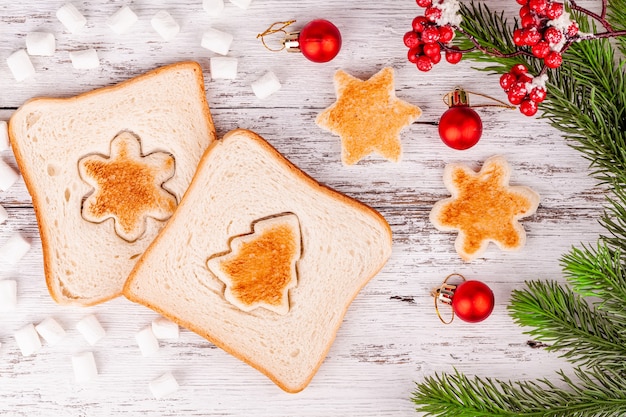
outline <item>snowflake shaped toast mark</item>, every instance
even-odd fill
[[[400,132],[406,126],[414,122],[421,114],[420,108],[397,98],[394,89],[394,73],[392,68],[388,67],[383,69],[369,79],[364,81],[356,78],[341,70],[337,71],[334,78],[337,99],[335,103],[318,115],[316,122],[319,126],[341,137],[342,145],[342,162],[346,165],[353,165],[370,154],[375,152],[387,159],[396,162],[400,159],[402,151],[400,139]]]
[[[520,249],[525,243],[525,231],[517,220],[534,214],[539,204],[539,195],[528,187],[520,186],[509,186],[511,168],[503,156],[495,156],[486,160],[482,168],[478,173],[461,164],[448,164],[444,172],[444,182],[453,197],[437,202],[430,213],[430,220],[440,231],[459,231],[454,247],[463,260],[469,261],[481,255],[491,241],[501,249],[510,251]]]
[[[261,307],[282,315],[288,314],[290,308],[288,295],[288,291],[297,285],[297,272],[296,263],[301,255],[301,240],[299,223],[296,215],[290,213],[254,222],[252,233],[232,238],[230,242],[231,251],[225,254],[212,256],[207,262],[207,266],[214,275],[225,284],[224,297],[232,304],[244,311],[248,312]]]
[[[176,198],[162,187],[163,183],[173,177],[175,170],[174,158],[170,154],[163,152],[156,152],[143,156],[139,138],[129,132],[122,132],[115,137],[111,143],[109,157],[96,154],[86,156],[80,160],[78,165],[81,178],[94,189],[83,202],[82,215],[85,220],[95,223],[100,223],[113,218],[116,235],[127,241],[134,242],[144,234],[148,217],[161,221],[169,220],[177,205]]]

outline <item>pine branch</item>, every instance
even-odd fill
[[[428,416],[481,417],[537,416],[542,417],[623,416],[626,412],[626,393],[624,389],[626,382],[626,374],[617,372],[594,369],[585,372],[577,368],[576,373],[577,382],[560,372],[560,379],[567,389],[559,388],[547,380],[510,382],[496,379],[474,377],[469,378],[455,370],[455,374],[443,374],[428,378],[422,383],[417,385],[411,400],[417,405],[416,410],[424,413]]]
[[[601,223],[608,233],[608,236],[603,236],[603,240],[614,250],[619,250],[622,254],[626,254],[626,172],[612,182],[611,187],[612,198],[608,198],[608,205],[602,218]],[[625,297],[622,301],[626,301]]]
[[[464,17],[461,27],[461,36],[455,37],[455,45],[464,50],[472,49],[475,44],[469,40],[472,38],[479,42],[487,50],[500,52],[504,54],[514,54],[517,50],[512,38],[511,32],[519,25],[514,18],[514,24],[510,25],[503,12],[499,14],[492,11],[485,5],[480,3],[476,5],[472,0],[468,5],[460,2],[460,13]],[[506,72],[514,65],[520,63],[531,66],[532,61],[523,55],[512,57],[496,57],[487,55],[482,51],[476,50],[464,54],[465,58],[478,62],[487,62],[494,65],[484,67],[479,69],[502,73]]]
[[[607,13],[607,19],[616,30],[626,30],[626,0],[613,0],[608,4]],[[626,37],[617,38],[617,43],[620,50],[623,55],[626,55]]]
[[[527,283],[527,289],[514,291],[509,308],[516,324],[532,328],[525,333],[544,341],[553,342],[548,349],[561,352],[561,355],[571,361],[582,365],[614,368],[626,371],[626,338],[614,323],[614,316],[606,312],[594,309],[583,299],[569,288],[561,286],[555,282],[533,281]]]
[[[586,297],[594,297],[600,300],[597,304],[599,309],[607,312],[614,316],[614,319],[619,319],[621,325],[626,327],[626,310],[624,306],[626,299],[626,272],[622,263],[622,251],[610,249],[606,242],[600,241],[595,248],[584,246],[580,249],[575,247],[568,254],[564,255],[561,262],[565,275],[576,293]]]

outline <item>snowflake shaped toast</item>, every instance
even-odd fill
[[[301,240],[299,222],[296,215],[290,213],[254,222],[252,233],[232,238],[230,243],[231,251],[225,254],[212,257],[207,261],[207,267],[226,285],[224,296],[229,302],[244,311],[248,312],[261,307],[282,315],[289,313],[288,291],[297,285],[297,274],[296,263],[301,255]]]
[[[510,251],[521,249],[525,243],[525,231],[517,220],[534,214],[539,204],[539,195],[528,187],[522,186],[509,186],[511,168],[503,156],[495,156],[486,160],[478,173],[461,164],[448,164],[444,171],[444,184],[453,197],[436,202],[430,214],[430,219],[437,229],[443,231],[459,231],[458,236],[455,242],[455,249],[462,259],[469,261],[481,255],[490,242],[494,242],[500,249]]]
[[[375,152],[387,159],[396,162],[400,159],[402,151],[399,133],[406,126],[414,122],[421,114],[420,108],[397,98],[394,89],[394,73],[392,68],[386,67],[370,78],[364,81],[356,78],[341,70],[337,71],[334,78],[337,99],[335,103],[318,115],[316,122],[319,126],[341,137],[342,143],[342,162],[346,165],[353,165],[370,154]]]
[[[148,216],[161,222],[170,218],[177,206],[176,198],[162,187],[163,183],[173,177],[175,170],[174,158],[168,153],[158,151],[143,157],[139,138],[129,132],[122,132],[113,139],[110,148],[110,157],[94,154],[86,156],[79,161],[79,174],[84,181],[95,189],[83,202],[82,215],[85,220],[95,223],[100,223],[113,218],[116,235],[127,241],[134,242],[144,234]]]

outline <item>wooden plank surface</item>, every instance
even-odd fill
[[[140,0],[127,2],[141,19],[126,35],[114,35],[104,23],[124,2],[111,1],[73,2],[89,20],[81,34],[68,34],[54,15],[63,1],[26,0],[0,4],[0,120],[7,120],[21,103],[35,96],[69,96],[122,81],[160,65],[183,60],[198,60],[205,70],[207,95],[219,136],[236,127],[253,129],[312,177],[381,211],[395,233],[392,259],[354,300],[327,358],[308,388],[296,395],[284,393],[262,375],[189,331],[182,331],[179,341],[163,342],[157,357],[142,358],[133,335],[157,316],[151,311],[122,299],[85,309],[54,305],[45,288],[40,241],[31,200],[21,179],[10,190],[0,193],[0,203],[9,211],[9,220],[0,227],[0,245],[16,230],[33,240],[33,248],[15,268],[0,264],[0,279],[17,279],[19,303],[16,312],[0,313],[0,416],[116,416],[120,415],[201,416],[416,416],[409,398],[414,382],[435,372],[456,369],[467,373],[508,379],[548,377],[567,364],[554,355],[527,345],[528,337],[507,316],[506,307],[511,291],[530,279],[562,279],[559,259],[572,245],[595,241],[601,230],[598,221],[605,195],[588,174],[588,163],[543,120],[524,117],[516,111],[480,110],[485,132],[477,147],[461,152],[444,147],[433,124],[446,109],[441,97],[457,85],[504,99],[495,77],[474,71],[471,63],[439,64],[431,73],[420,73],[406,61],[402,36],[419,10],[413,1],[341,2],[254,0],[249,10],[240,10],[227,1],[223,16],[212,19],[202,11],[201,0],[175,2]],[[542,196],[537,214],[523,221],[529,240],[521,253],[503,253],[490,246],[484,257],[470,263],[462,262],[453,249],[455,235],[438,232],[427,219],[431,206],[448,195],[440,177],[446,163],[463,162],[478,168],[487,156],[503,153],[513,166],[512,184],[529,185]],[[315,126],[315,116],[335,100],[332,77],[339,67],[359,77],[367,78],[385,66],[395,67],[397,96],[423,108],[422,118],[402,132],[404,157],[398,165],[372,157],[349,169],[340,164],[340,139]],[[297,19],[297,27],[316,17],[331,19],[342,31],[344,42],[340,55],[328,64],[313,64],[298,54],[268,53],[254,36],[275,21]],[[429,292],[453,271],[488,283],[496,295],[496,310],[486,322],[470,325],[457,321],[446,327],[438,321]],[[5,62],[10,53],[24,47],[25,35],[34,30],[55,32],[58,50],[53,57],[33,57],[37,76],[20,84],[14,81]],[[236,37],[229,55],[239,59],[239,77],[234,81],[211,80],[208,63],[213,54],[199,46],[202,34],[209,26],[231,33]],[[14,331],[28,323],[37,323],[49,315],[55,317],[69,333],[57,347],[45,346],[37,356],[22,357],[12,336]],[[100,373],[97,381],[83,386],[74,382],[70,358],[73,353],[93,349]],[[172,42],[162,42],[150,26],[151,15],[165,8],[181,23],[182,31]],[[107,337],[91,349],[75,329],[76,321],[93,312],[107,329]],[[253,95],[249,84],[267,70],[276,72],[283,89],[262,102]],[[169,370],[182,386],[176,394],[164,400],[153,400],[147,383]],[[88,71],[73,70],[67,52],[90,47],[98,49],[102,67]],[[516,3],[491,0],[484,3],[513,15],[519,7]],[[15,167],[11,151],[4,151],[1,158]]]

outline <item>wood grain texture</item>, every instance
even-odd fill
[[[0,264],[0,279],[17,279],[19,302],[16,312],[0,313],[0,415],[15,416],[248,416],[417,416],[409,399],[414,383],[435,372],[457,369],[463,372],[506,379],[548,377],[567,364],[555,355],[527,345],[528,337],[507,316],[506,307],[512,290],[531,279],[563,279],[558,259],[573,245],[595,241],[601,231],[598,221],[604,201],[603,191],[588,175],[588,163],[545,121],[526,117],[513,110],[479,110],[484,122],[484,136],[475,148],[461,152],[448,149],[439,140],[435,123],[446,108],[441,97],[457,85],[504,99],[495,77],[474,71],[471,63],[439,64],[431,73],[421,73],[406,61],[402,36],[419,10],[411,0],[374,2],[348,0],[343,2],[254,0],[249,10],[240,10],[228,2],[221,18],[209,18],[202,10],[201,1],[138,0],[126,2],[141,18],[127,35],[114,35],[104,23],[125,1],[74,1],[89,21],[81,34],[68,34],[54,15],[64,1],[25,0],[0,4],[0,119],[5,120],[25,101],[35,96],[69,96],[122,81],[163,64],[190,59],[199,61],[205,70],[207,95],[219,136],[238,126],[256,131],[313,178],[378,209],[390,223],[394,234],[394,251],[389,263],[362,291],[351,306],[329,354],[307,390],[295,395],[283,393],[261,374],[192,333],[183,330],[179,340],[163,343],[156,357],[142,358],[133,335],[157,317],[153,312],[122,299],[86,309],[56,306],[45,289],[40,241],[31,201],[22,180],[0,196],[0,203],[9,210],[9,220],[0,227],[0,245],[16,230],[32,240],[33,248],[15,268]],[[528,234],[527,246],[518,253],[503,253],[491,246],[483,258],[464,264],[453,250],[455,235],[439,232],[427,220],[433,203],[449,195],[440,178],[447,162],[464,162],[478,169],[487,156],[504,154],[514,168],[510,184],[529,185],[542,196],[537,214],[521,221]],[[372,157],[349,169],[341,165],[339,139],[315,126],[315,116],[334,101],[333,74],[339,67],[358,77],[368,77],[384,66],[395,67],[397,96],[423,108],[422,118],[402,132],[404,156],[398,165]],[[318,17],[331,19],[342,31],[344,43],[339,57],[327,64],[312,64],[298,54],[268,53],[254,36],[275,21],[297,18],[299,25]],[[491,318],[473,326],[457,321],[446,327],[437,320],[429,292],[453,271],[485,282],[494,290],[497,305]],[[24,47],[25,34],[35,30],[55,32],[58,50],[53,57],[32,57],[38,75],[16,85],[4,60],[11,52]],[[210,26],[235,35],[230,55],[239,58],[239,77],[234,81],[211,80],[208,63],[213,54],[199,46],[203,31]],[[61,344],[28,358],[21,355],[11,334],[27,323],[37,323],[51,315],[69,332]],[[92,349],[101,375],[93,383],[78,386],[73,380],[71,354]],[[172,42],[162,42],[150,26],[151,15],[165,8],[181,23],[182,31]],[[104,325],[108,336],[90,348],[75,329],[76,321],[93,312]],[[269,69],[276,73],[284,87],[263,102],[254,97],[249,84]],[[182,386],[172,397],[157,401],[149,394],[148,383],[170,370]],[[89,71],[73,70],[68,51],[95,46],[101,56],[101,68]],[[519,7],[516,3],[491,0],[484,3],[514,16]],[[4,151],[1,158],[15,167],[11,151]]]

